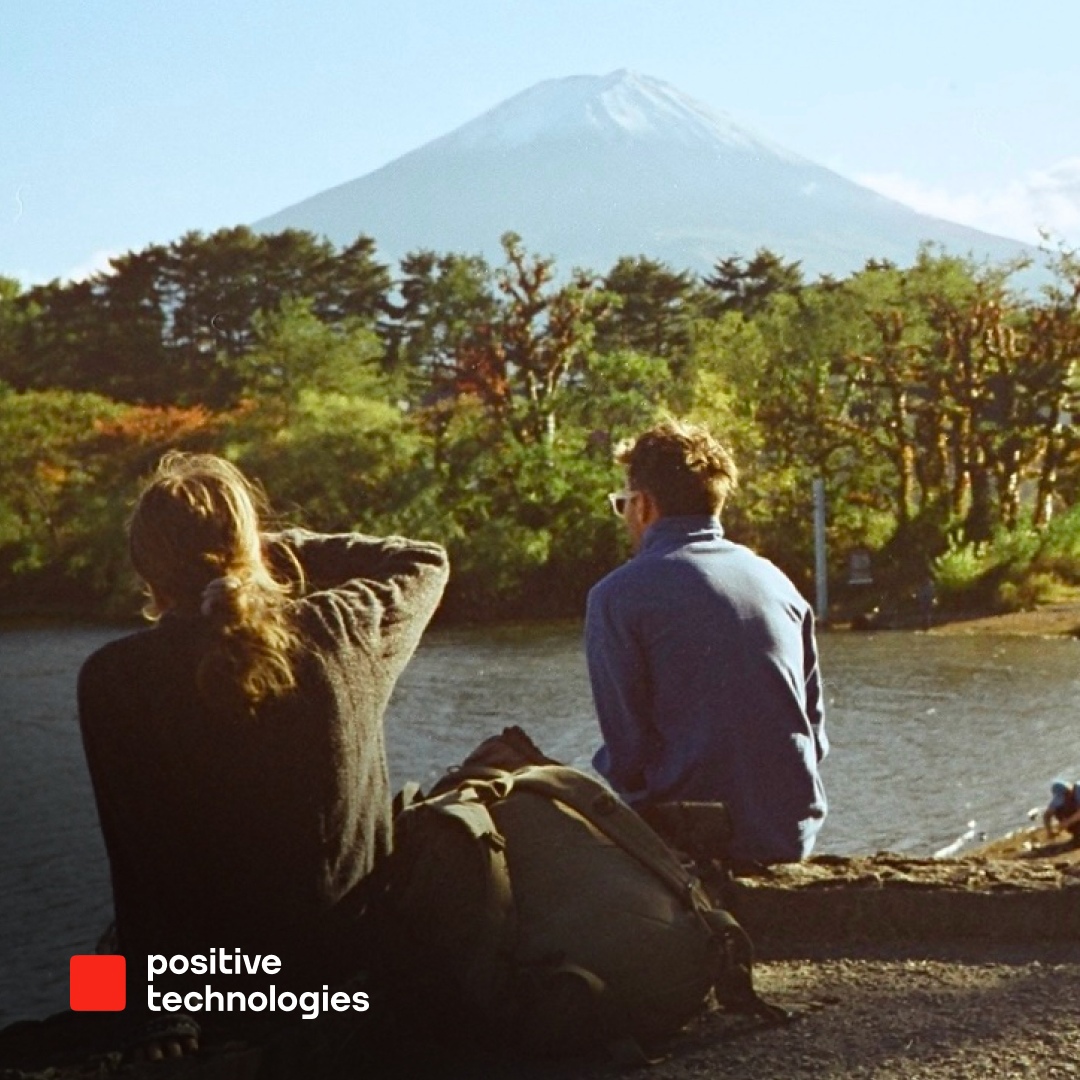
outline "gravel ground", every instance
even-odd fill
[[[1080,945],[988,952],[985,948],[948,951],[940,949],[900,958],[880,950],[862,955],[828,955],[760,965],[760,990],[777,1003],[811,1007],[800,1019],[783,1030],[770,1030],[702,1047],[650,1074],[657,1078],[728,1075],[754,1080],[804,1073],[820,1077],[868,1078],[973,1077],[1080,1076]]]
[[[415,1063],[401,1071],[372,1063],[355,1074],[375,1080],[408,1076],[410,1080],[610,1080],[640,1077],[644,1080],[688,1080],[732,1077],[741,1080],[776,1080],[805,1075],[821,1080],[921,1080],[1006,1080],[1033,1077],[1043,1080],[1080,1076],[1080,941],[1003,946],[974,943],[955,945],[829,946],[759,961],[756,971],[757,988],[768,1000],[799,1012],[794,1023],[767,1028],[728,1013],[712,1012],[658,1052],[659,1062],[629,1071],[605,1061],[524,1062],[446,1061],[416,1069]],[[271,1060],[254,1061],[241,1053],[237,1059],[201,1058],[121,1071],[121,1075],[158,1078],[293,1077],[293,1071],[279,1072]],[[87,1077],[82,1068],[33,1074],[39,1076]],[[319,1080],[319,1072],[305,1072],[303,1080]]]
[[[976,1080],[1038,1077],[1043,1080],[1080,1075],[1080,943],[1000,947],[978,945],[895,948],[843,946],[793,958],[759,962],[756,981],[762,995],[801,1013],[796,1021],[782,1028],[748,1028],[745,1021],[719,1013],[712,1014],[666,1049],[665,1059],[637,1073],[648,1080],[732,1077],[741,1080],[777,1080],[794,1076],[886,1080]],[[577,1066],[499,1071],[499,1080],[589,1080],[628,1074],[607,1065]]]

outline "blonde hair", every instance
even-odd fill
[[[217,632],[214,646],[202,657],[197,674],[198,691],[208,704],[247,711],[264,699],[286,693],[296,685],[291,658],[297,640],[286,611],[290,587],[276,579],[264,558],[259,513],[265,510],[265,499],[234,465],[216,455],[167,452],[144,487],[129,524],[129,543],[132,562],[150,591],[146,614],[155,619],[166,611],[207,619]]]
[[[664,516],[718,514],[738,482],[738,470],[730,451],[703,425],[668,417],[634,439],[620,444],[616,450],[616,462],[626,468],[629,487],[650,492]]]

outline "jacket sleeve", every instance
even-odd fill
[[[625,618],[615,607],[608,591],[595,587],[588,598],[586,618],[586,656],[594,703],[604,743],[593,758],[594,767],[628,803],[642,800],[647,794],[646,766],[654,740],[647,666],[642,650]]]
[[[297,528],[265,538],[271,563],[280,574],[296,577],[296,566],[302,574],[302,586],[310,593],[325,593],[327,603],[340,606],[345,620],[376,645],[383,660],[402,667],[417,645],[421,635],[440,603],[449,575],[449,561],[445,550],[437,544],[394,536],[380,538],[359,534],[317,534]]]

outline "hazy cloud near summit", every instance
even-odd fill
[[[853,176],[856,181],[923,213],[1031,243],[1040,244],[1040,228],[1050,234],[1051,243],[1060,239],[1071,245],[1080,245],[1080,155],[1062,160],[1045,170],[1032,171],[1022,178],[996,190],[961,193],[927,185],[898,173],[864,173]]]
[[[72,268],[62,275],[62,280],[73,282],[80,282],[100,273],[109,274],[113,272],[111,260],[121,254],[120,250],[106,249],[94,251],[85,261]]]

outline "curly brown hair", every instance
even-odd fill
[[[718,515],[729,495],[737,486],[738,470],[731,454],[704,425],[668,418],[617,448],[616,461],[626,468],[629,488],[650,493],[663,516],[696,515]]]

